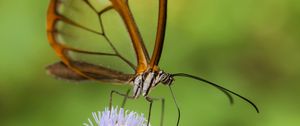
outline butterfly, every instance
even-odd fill
[[[96,1],[88,0],[80,0],[80,6],[84,6],[90,10],[97,18],[100,31],[86,26],[73,19],[69,17],[77,17],[73,14],[67,15],[63,14],[71,8],[72,8],[72,0],[50,0],[47,16],[47,36],[49,42],[56,54],[60,58],[60,62],[55,63],[47,67],[48,72],[58,78],[77,81],[86,80],[92,80],[96,81],[118,83],[122,85],[128,84],[132,86],[133,95],[129,97],[136,99],[142,96],[152,103],[152,99],[149,95],[150,91],[159,84],[162,84],[168,86],[175,101],[178,112],[177,126],[179,125],[180,115],[180,111],[175,99],[171,86],[174,82],[174,78],[185,77],[201,81],[215,87],[224,93],[229,99],[232,104],[233,100],[232,94],[244,100],[254,107],[257,112],[259,111],[256,105],[246,98],[240,95],[217,84],[196,76],[184,73],[176,73],[174,74],[165,72],[159,68],[159,63],[163,48],[166,30],[167,20],[167,0],[158,0],[158,12],[156,33],[153,51],[151,57],[145,45],[138,26],[131,10],[128,0],[109,0],[102,9],[98,9],[98,4],[104,4],[100,2],[101,0]],[[133,63],[121,53],[119,51],[108,35],[104,25],[103,18],[105,14],[112,11],[115,12],[122,21],[127,32],[130,38],[132,48],[135,54],[135,58],[136,64]],[[107,52],[86,50],[76,47],[71,46],[65,43],[69,40],[59,38],[63,35],[68,36],[68,31],[61,31],[61,24],[67,25],[70,27],[76,28],[80,30],[101,36],[106,43],[112,50],[112,52]],[[76,59],[72,54],[73,53],[97,56],[115,57],[134,70],[134,73],[126,73],[119,70],[110,68],[106,66]],[[84,46],[90,44],[87,42],[85,43],[80,43]],[[80,12],[75,6],[74,10]],[[149,116],[147,120],[151,120]],[[70,40],[68,43],[73,43]]]

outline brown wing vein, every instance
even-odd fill
[[[60,20],[64,22],[79,28],[95,34],[103,36],[109,44],[115,53],[115,54],[108,53],[98,52],[82,51],[82,50],[69,47],[65,47],[66,49],[80,53],[84,53],[98,55],[115,56],[119,57],[122,60],[127,64],[134,70],[136,68],[134,64],[130,62],[130,61],[120,54],[116,48],[112,43],[110,39],[108,38],[104,29],[103,21],[101,16],[106,12],[112,9],[112,6],[109,6],[103,9],[99,12],[94,8],[88,0],[84,0],[84,1],[94,12],[98,14],[100,26],[102,30],[102,32],[100,32],[90,29],[79,24],[64,16],[57,13],[57,16],[58,14]]]
[[[118,57],[128,64],[131,68],[135,70],[136,66],[123,56],[122,56],[113,44],[111,40],[110,40],[106,34],[104,24],[103,26],[103,22],[102,15],[107,12],[113,9],[113,7],[112,6],[108,6],[103,9],[102,10],[98,12],[96,8],[87,0],[84,0],[84,1],[98,16],[99,22],[102,32],[102,34],[101,34],[106,40],[109,44],[116,54],[117,58]]]
[[[101,18],[99,18],[100,25],[103,31],[103,33],[92,30],[77,23],[73,21],[58,13],[57,8],[58,4],[63,4],[58,0],[51,0],[50,3],[48,11],[47,22],[47,31],[49,42],[54,49],[57,54],[66,65],[73,71],[82,76],[88,79],[94,80],[98,79],[85,73],[82,69],[85,69],[86,65],[84,66],[79,66],[75,63],[78,61],[73,61],[66,53],[67,50],[83,53],[99,55],[116,56],[128,64],[131,68],[135,69],[135,66],[128,60],[118,53],[118,52],[112,43],[105,34],[105,33]],[[74,48],[68,47],[58,42],[55,36],[58,32],[56,28],[55,27],[58,21],[62,21],[69,24],[95,34],[100,35],[105,37],[107,41],[111,46],[114,50],[116,54],[109,53],[95,52],[86,51]],[[100,77],[109,72],[109,71],[101,67],[95,67],[92,65],[88,65],[86,66],[93,67],[102,71],[103,73],[99,73],[95,74]],[[87,0],[85,0],[94,11],[101,17],[102,14],[108,11],[112,7],[108,7],[98,13],[91,5]],[[129,81],[129,79],[124,80],[132,75],[130,75],[124,74],[124,78],[120,77],[118,81]],[[122,72],[118,75],[122,76]],[[110,75],[113,76],[115,75]]]

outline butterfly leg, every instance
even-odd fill
[[[150,103],[148,115],[148,122],[147,126],[149,126],[151,114],[152,109],[152,105],[154,101],[161,101],[161,106],[162,104],[161,109],[161,117],[160,126],[163,126],[164,114],[165,100],[164,98],[152,98],[148,96],[145,97],[148,102]]]
[[[125,95],[122,103],[121,108],[124,108],[128,98],[130,91],[130,89],[128,89],[126,93],[126,97]]]
[[[176,100],[176,98],[174,94],[171,86],[168,86],[172,96],[172,98],[176,106],[178,113],[177,121],[176,126],[178,126],[180,121],[180,110]]]
[[[133,96],[129,96],[130,90],[130,89],[125,93],[127,94],[124,94],[114,90],[112,90],[110,94],[109,104],[109,108],[111,111],[113,99],[113,94],[116,94],[124,97],[121,108],[124,108],[127,100],[129,98],[130,99],[134,99],[134,97]]]

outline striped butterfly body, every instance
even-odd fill
[[[171,85],[175,77],[185,77],[190,78],[204,82],[215,87],[228,96],[230,102],[234,102],[231,94],[238,96],[252,105],[258,112],[258,108],[251,101],[240,95],[216,84],[196,76],[183,73],[170,74],[161,70],[158,65],[160,58],[162,52],[165,34],[167,15],[167,0],[158,0],[158,11],[154,46],[151,57],[145,45],[139,29],[127,0],[50,0],[47,17],[47,31],[48,41],[61,61],[48,66],[47,68],[48,72],[58,78],[77,81],[86,80],[90,80],[123,84],[130,84],[133,88],[133,96],[129,96],[134,99],[143,96],[147,99],[151,99],[148,95],[152,89],[160,83],[168,86],[173,96],[174,100],[177,106],[176,101],[171,89]],[[122,26],[131,42],[125,45],[123,42],[116,43],[108,32],[109,30],[104,24],[104,15],[111,12],[116,13],[118,17],[124,25]],[[122,62],[123,66],[126,66],[135,72],[125,72],[121,70],[124,67],[116,68],[111,68],[106,65],[100,65],[99,63],[89,62],[92,60],[85,60],[95,56],[104,57],[112,57]],[[78,38],[79,35],[96,34],[101,40],[94,39],[96,43],[93,44],[88,40],[94,37],[82,37]],[[128,51],[133,51],[135,55],[135,64],[124,54]],[[80,17],[76,14],[80,14],[86,16],[93,15],[96,22],[97,27],[88,25],[93,24],[92,19],[87,17],[85,18]],[[131,47],[124,52],[120,52],[118,45]],[[115,63],[117,67],[122,65],[113,61],[108,63],[110,64]],[[176,124],[179,125],[180,113],[177,105],[179,116]],[[100,59],[101,64],[107,61],[102,59]],[[113,28],[121,28],[118,25]],[[80,9],[85,7],[86,11]],[[89,57],[85,58],[80,59],[80,57]],[[113,22],[113,20],[105,23]],[[104,50],[111,50],[109,51],[102,51]]]

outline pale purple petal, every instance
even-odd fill
[[[88,123],[83,123],[84,126],[95,126],[93,125],[100,126],[147,126],[147,121],[144,116],[143,114],[139,114],[135,112],[126,110],[126,111],[122,108],[119,109],[118,107],[112,107],[110,111],[109,108],[105,108],[105,110],[101,112],[100,111],[96,112],[93,112],[92,115],[94,119],[93,121],[90,119],[88,119]],[[94,122],[96,123],[93,123]]]

